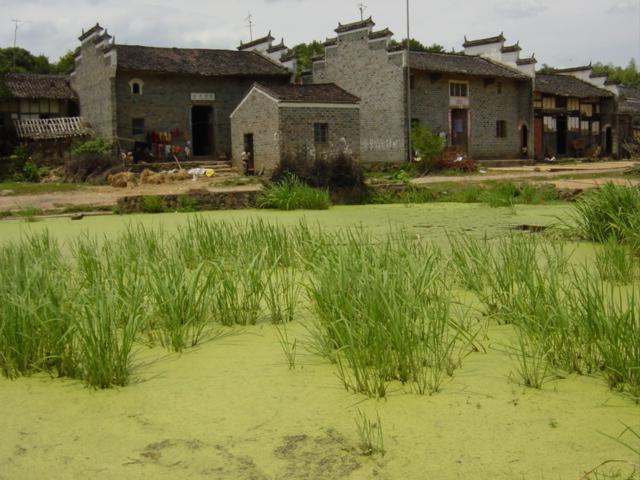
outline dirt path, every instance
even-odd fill
[[[221,192],[240,191],[258,191],[261,185],[223,186],[224,179],[200,179],[161,185],[142,185],[126,189],[103,186],[88,187],[75,191],[5,196],[0,196],[0,211],[13,211],[28,207],[49,211],[72,206],[78,207],[84,205],[101,207],[115,205],[120,197],[135,195],[170,195],[184,193],[192,189],[204,189]],[[532,167],[506,167],[490,169],[489,173],[482,175],[450,176],[433,176],[418,178],[411,181],[416,185],[424,185],[447,182],[464,183],[477,183],[486,181],[527,179],[555,184],[559,188],[590,188],[608,181],[623,183],[630,182],[624,178],[612,179],[607,177],[620,174],[632,166],[635,162],[599,162],[595,163],[560,165],[543,165]],[[554,178],[563,177],[568,175],[587,176],[591,178],[553,181]],[[602,175],[602,178],[592,178],[595,175]],[[640,182],[632,181],[635,185]]]
[[[195,181],[191,180],[169,184],[153,185],[141,185],[131,188],[116,188],[109,186],[99,186],[89,187],[74,191],[19,195],[0,197],[0,211],[9,211],[28,207],[32,207],[42,210],[52,210],[72,206],[112,206],[116,204],[119,198],[126,196],[149,195],[171,195],[185,193],[193,189],[203,189],[220,192],[255,191],[260,189],[260,185],[226,186],[214,183],[209,180],[200,179]]]

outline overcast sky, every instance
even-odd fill
[[[63,0],[0,0],[0,47],[13,45],[14,25],[10,19],[25,20],[18,31],[18,45],[36,53],[44,53],[53,60],[78,45],[77,38],[83,28],[89,28],[98,21],[121,43],[162,46],[209,48],[235,48],[240,40],[249,41],[249,31],[244,21],[250,11],[255,19],[254,36],[260,36],[271,30],[276,38],[284,37],[288,46],[331,36],[338,22],[345,23],[359,19],[358,0]],[[640,60],[640,0],[447,0],[412,0],[412,36],[426,43],[440,43],[446,47],[460,49],[466,35],[470,38],[493,36],[503,31],[509,42],[520,41],[525,56],[535,52],[539,62],[561,67],[585,64],[592,60],[626,65],[631,57]],[[379,28],[390,27],[398,39],[406,36],[405,0],[364,0],[367,5],[366,15],[372,15]]]

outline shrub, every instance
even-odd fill
[[[143,212],[148,213],[161,213],[165,210],[163,205],[162,198],[158,196],[144,196],[142,202],[142,208]]]
[[[86,152],[72,157],[65,165],[65,181],[82,182],[88,181],[94,183],[105,183],[108,176],[119,172],[123,169],[116,158],[108,154],[93,152]]]
[[[438,155],[439,155],[445,150],[445,139],[438,135],[433,133],[430,126],[422,124],[418,124],[412,127],[412,146],[415,152],[416,158],[427,165],[431,165]]]
[[[113,144],[102,138],[98,137],[97,138],[91,139],[78,144],[72,148],[71,152],[73,156],[79,156],[86,153],[111,154],[113,151]]]
[[[346,153],[342,152],[332,155],[327,158],[311,158],[305,150],[299,150],[294,153],[288,152],[283,155],[277,168],[274,172],[271,179],[275,182],[280,182],[293,175],[306,184],[316,188],[321,188],[336,191],[347,189],[355,189],[366,191],[365,178],[362,166]]]
[[[257,204],[261,208],[268,208],[284,210],[308,209],[317,210],[327,210],[331,205],[330,196],[328,190],[314,188],[307,185],[294,175],[288,175],[280,182],[268,188],[260,197]]]

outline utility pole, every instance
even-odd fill
[[[412,162],[413,158],[412,143],[412,118],[411,84],[410,53],[410,41],[411,37],[410,32],[410,0],[406,0],[407,31],[406,35],[406,66],[407,76],[406,80],[407,110],[407,140],[408,162]]]
[[[253,16],[251,12],[249,12],[247,17],[245,18],[245,22],[247,22],[247,26],[249,30],[250,34],[250,40],[253,41],[253,27],[254,23],[253,20]]]
[[[16,63],[16,58],[17,38],[18,30],[20,26],[26,22],[19,19],[13,19],[11,20],[14,24],[14,36],[12,62],[12,69],[15,69]]]
[[[362,22],[364,19],[364,13],[367,8],[368,8],[367,5],[362,2],[361,2],[357,4],[360,12],[361,20]]]

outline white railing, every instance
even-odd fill
[[[19,138],[24,139],[41,140],[65,138],[88,135],[92,133],[87,123],[80,117],[59,117],[61,118],[13,120]]]

